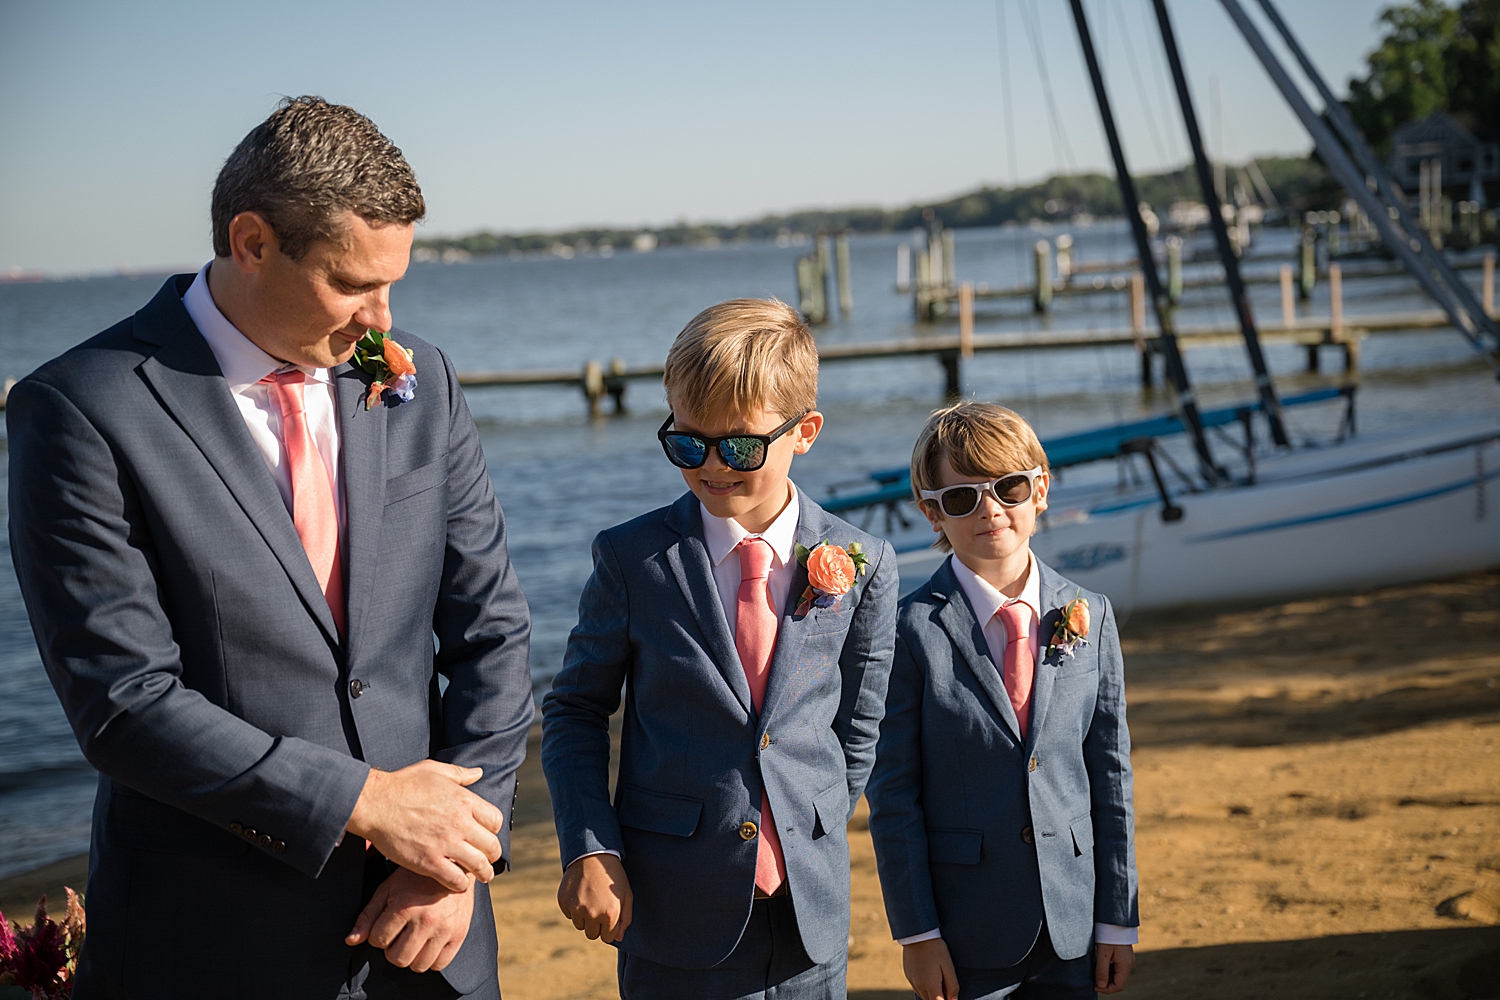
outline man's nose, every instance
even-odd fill
[[[354,315],[355,322],[367,328],[381,332],[387,332],[393,328],[393,320],[389,305],[389,287],[384,287],[370,293]]]

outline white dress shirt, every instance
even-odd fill
[[[773,558],[768,577],[768,586],[779,623],[789,597],[793,575],[793,554],[800,507],[797,491],[789,481],[790,498],[788,504],[764,532],[753,534],[747,531],[734,519],[716,517],[700,502],[705,545],[712,565],[715,586],[732,636],[737,622],[738,591],[741,581],[740,557],[736,548],[744,538],[761,537],[772,547]],[[617,850],[605,849],[578,856],[580,858],[598,854],[621,855]]]
[[[208,277],[209,265],[205,265],[183,297],[183,306],[212,351],[253,441],[262,455],[289,512],[294,509],[290,466],[283,458],[281,410],[271,395],[271,387],[259,381],[273,372],[295,368],[305,373],[304,406],[309,430],[330,477],[339,524],[341,547],[345,546],[346,519],[339,464],[340,437],[334,388],[328,369],[288,365],[271,356],[240,332],[220,311],[210,293]]]
[[[1001,607],[1021,602],[1030,610],[1030,641],[1034,662],[1040,663],[1042,642],[1040,631],[1041,606],[1039,577],[1034,556],[1029,555],[1026,577],[1019,596],[1007,599],[1001,592],[962,562],[955,553],[950,558],[951,568],[979,620],[990,656],[997,669],[1003,671],[1004,657],[1008,636],[1004,621],[997,613]],[[1094,941],[1099,944],[1132,945],[1138,943],[1138,928],[1096,923]],[[897,940],[903,946],[941,937],[940,928],[935,928],[930,931]]]

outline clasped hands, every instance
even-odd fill
[[[502,855],[498,833],[504,824],[501,810],[466,788],[482,777],[482,770],[427,760],[390,772],[372,769],[345,829],[350,834],[368,840],[382,855],[401,867],[381,885],[359,916],[344,942],[352,946],[366,941],[384,950],[388,962],[420,972],[443,969],[453,958],[466,937],[473,910],[474,881],[489,882]]]

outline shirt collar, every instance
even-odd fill
[[[959,559],[956,553],[949,558],[954,573],[972,606],[981,626],[985,625],[1001,607],[1014,601],[1025,602],[1040,619],[1040,584],[1035,557],[1028,552],[1028,568],[1020,595],[1014,599],[1005,597],[999,590],[968,567]]]
[[[198,273],[182,300],[185,309],[212,351],[231,392],[240,393],[270,374],[289,366],[264,351],[241,332],[223,315],[212,298],[208,283],[208,275],[210,264],[206,264]],[[311,379],[323,382],[331,382],[328,369],[293,365]]]
[[[800,511],[800,504],[797,490],[789,481],[790,499],[787,505],[766,530],[754,536],[732,518],[721,518],[714,515],[700,502],[705,542],[712,564],[719,566],[746,537],[761,537],[771,546],[777,567],[787,566],[791,560]]]

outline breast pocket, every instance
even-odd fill
[[[388,506],[410,498],[442,485],[446,482],[448,469],[446,457],[429,463],[387,480],[384,503]]]

